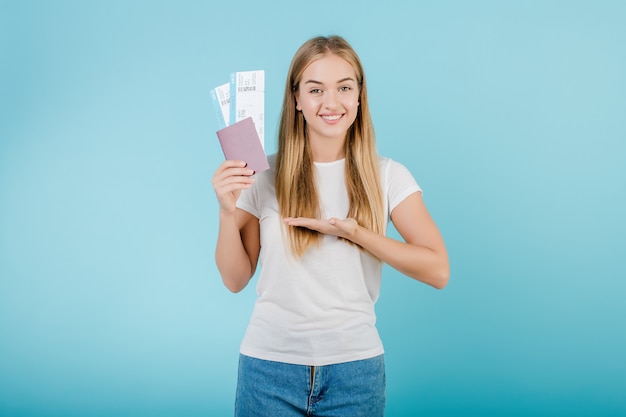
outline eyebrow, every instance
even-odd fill
[[[346,81],[350,81],[357,82],[351,77],[347,77],[337,81],[337,84],[342,83]],[[310,84],[308,83],[317,84],[323,85],[323,82],[315,80],[309,80],[305,82],[303,83],[305,84]]]

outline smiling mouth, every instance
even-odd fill
[[[329,115],[327,116],[321,116],[324,120],[333,121],[340,119],[343,116],[341,115]]]

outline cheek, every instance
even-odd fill
[[[305,99],[299,101],[300,108],[303,113],[307,113],[312,114],[317,112],[319,107],[319,102],[318,104],[315,100],[309,99]]]
[[[357,110],[356,109],[358,108],[359,104],[358,96],[353,98],[352,98],[344,105],[348,108]]]

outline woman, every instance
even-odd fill
[[[374,305],[378,297],[383,261],[409,277],[441,289],[448,283],[449,265],[444,242],[422,199],[421,190],[409,171],[400,164],[377,154],[362,65],[356,53],[343,38],[333,36],[312,38],[299,48],[292,61],[287,79],[278,138],[278,152],[270,157],[270,170],[256,174],[242,161],[225,161],[214,174],[213,183],[220,206],[220,224],[216,250],[216,262],[226,288],[234,292],[241,291],[255,273],[259,259],[262,264],[257,285],[257,301],[241,347],[235,412],[237,416],[383,416],[385,403],[385,379],[382,343],[376,330]],[[401,241],[384,236],[389,217],[402,237]]]

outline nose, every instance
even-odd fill
[[[326,108],[333,109],[337,107],[338,105],[338,92],[332,89],[331,89],[326,92],[326,93],[324,97],[324,105]]]

